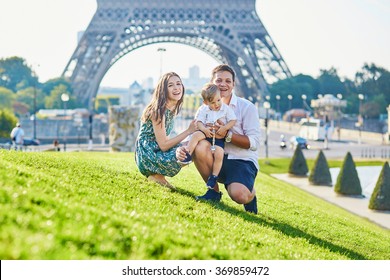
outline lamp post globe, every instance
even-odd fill
[[[161,47],[157,49],[157,52],[160,52],[160,77],[162,76],[163,68],[163,53],[166,52],[166,48]]]

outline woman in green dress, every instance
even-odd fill
[[[177,162],[176,155],[176,149],[184,139],[196,130],[195,122],[193,120],[185,131],[172,138],[168,137],[174,126],[174,118],[180,111],[183,101],[185,90],[179,75],[173,72],[170,72],[163,75],[153,93],[151,101],[147,106],[144,111],[141,118],[141,127],[137,138],[135,155],[136,159],[136,163],[141,173],[150,180],[170,188],[175,188],[166,180],[165,176],[172,177],[176,175],[180,170],[182,166]]]

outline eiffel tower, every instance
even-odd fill
[[[62,75],[70,80],[76,97],[91,109],[101,81],[108,70],[121,58],[132,51],[151,44],[168,42],[188,45],[203,51],[221,63],[226,63],[233,67],[237,75],[236,89],[237,95],[242,96],[254,102],[260,101],[268,93],[267,84],[291,76],[290,71],[258,16],[255,8],[256,0],[107,0],[97,0],[97,10],[77,46]]]

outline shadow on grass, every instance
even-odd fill
[[[271,228],[275,230],[279,231],[286,235],[290,237],[297,238],[302,238],[306,239],[309,243],[327,249],[332,252],[338,253],[347,257],[354,260],[366,260],[366,257],[354,251],[322,239],[301,230],[288,224],[280,222],[274,219],[269,217],[263,218],[260,214],[256,215],[248,213],[243,210],[239,210],[221,202],[201,201],[204,203],[211,205],[215,208],[219,210],[224,211],[234,216],[238,216],[247,221]],[[193,198],[195,201],[195,196],[192,192],[178,188],[176,191],[177,193]]]

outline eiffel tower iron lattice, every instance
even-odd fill
[[[112,0],[97,0],[97,9],[89,25],[79,42],[77,47],[65,68],[62,76],[69,78],[76,97],[91,109],[100,83],[107,71],[121,58],[132,51],[151,44],[167,42],[189,45],[203,51],[221,63],[226,63],[232,66],[237,75],[236,89],[237,95],[242,96],[254,102],[258,101],[268,92],[267,85],[282,78],[290,77],[291,73],[257,14],[255,8],[256,0]]]

